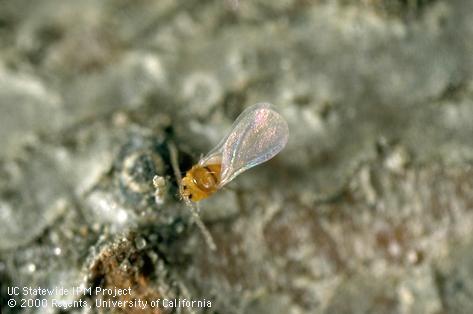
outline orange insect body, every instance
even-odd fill
[[[214,164],[203,166],[197,164],[187,171],[186,175],[182,180],[182,196],[186,198],[195,202],[207,198],[219,189],[221,166],[220,164]]]
[[[180,185],[182,198],[196,202],[208,197],[231,181],[239,174],[270,159],[280,152],[287,143],[289,132],[287,123],[281,115],[268,103],[259,103],[245,109],[235,121],[229,134],[212,150],[187,172]]]

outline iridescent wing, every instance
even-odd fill
[[[272,158],[282,150],[288,141],[289,132],[287,123],[281,115],[274,110],[272,105],[268,103],[258,103],[244,110],[233,124],[232,129],[228,135],[198,163],[205,165],[216,163],[221,163],[222,167],[219,187],[228,183],[241,173]]]

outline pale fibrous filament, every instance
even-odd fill
[[[241,113],[234,123],[230,132],[220,143],[187,172],[181,183],[181,194],[184,199],[197,202],[210,196],[241,173],[272,158],[284,148],[288,140],[289,131],[287,123],[270,103],[259,103],[249,107]]]

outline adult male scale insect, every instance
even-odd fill
[[[229,133],[222,141],[187,172],[185,177],[181,179],[178,169],[174,167],[179,184],[181,196],[192,209],[197,223],[209,242],[214,248],[213,240],[203,224],[198,217],[198,207],[191,203],[207,198],[231,181],[239,174],[274,157],[284,148],[288,141],[289,131],[287,123],[270,103],[258,103],[245,109],[235,121]],[[170,153],[176,155],[176,151],[174,147]]]

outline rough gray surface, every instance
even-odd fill
[[[7,286],[75,286],[134,287],[134,298],[181,297],[212,300],[211,309],[194,309],[194,313],[472,313],[473,275],[472,237],[473,233],[473,122],[473,2],[468,0],[440,1],[315,1],[305,0],[249,1],[107,1],[0,1],[0,234],[0,296],[2,311],[17,312],[5,306]],[[218,141],[244,107],[262,101],[273,102],[289,123],[291,136],[287,148],[275,159],[238,177],[228,188],[202,203],[201,215],[216,240],[218,251],[209,251],[183,203],[178,199],[167,143],[177,144],[183,172]],[[165,177],[165,186],[157,203],[153,183],[154,175]],[[55,313],[57,309],[22,309],[26,312]],[[96,313],[104,310],[82,308],[77,312]]]

